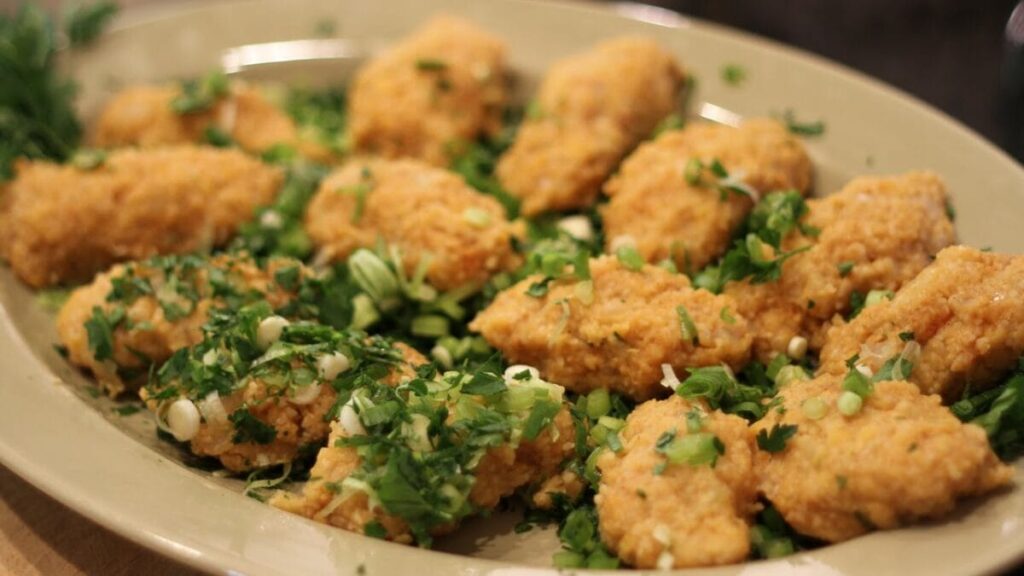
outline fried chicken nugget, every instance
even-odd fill
[[[496,173],[502,185],[508,192],[522,200],[521,212],[528,216],[551,210],[563,210],[587,207],[597,199],[600,188],[619,162],[636,144],[649,135],[659,122],[675,110],[685,76],[675,58],[652,40],[640,38],[621,38],[605,42],[587,52],[564,59],[550,68],[539,90],[536,101],[537,111],[522,124],[512,146],[499,162]]]
[[[819,231],[816,238],[795,232],[782,244],[785,251],[808,245],[807,250],[792,257],[784,264],[780,281],[757,285],[748,281],[731,283],[723,291],[737,300],[739,312],[751,321],[755,335],[755,355],[765,362],[783,351],[792,337],[802,335],[809,338],[812,351],[822,347],[827,326],[837,315],[849,312],[851,295],[855,291],[865,294],[871,290],[898,290],[920,272],[941,249],[955,242],[955,232],[946,212],[946,188],[938,176],[925,172],[913,172],[903,175],[887,177],[863,177],[855,179],[834,195],[808,201],[809,213],[803,224]]]
[[[647,401],[631,413],[622,434],[623,449],[619,453],[605,452],[598,460],[601,478],[595,501],[602,540],[620,559],[637,568],[680,568],[741,562],[748,557],[750,546],[749,532],[751,519],[757,508],[753,456],[746,423],[742,418],[715,411],[709,414],[703,405],[690,403],[675,394],[668,399]],[[688,415],[694,411],[703,419],[702,432],[714,434],[725,450],[713,464],[671,463],[657,447],[667,433],[681,439],[688,436]]]
[[[436,289],[447,290],[469,285],[480,286],[496,273],[513,268],[520,261],[512,247],[514,227],[506,218],[501,204],[493,198],[477,192],[456,175],[416,160],[353,160],[325,179],[306,212],[305,227],[315,245],[330,259],[343,260],[360,247],[374,247],[380,238],[400,250],[407,270],[411,274],[422,260],[428,259],[426,278]]]
[[[335,405],[337,394],[331,385],[319,385],[317,394],[312,398],[283,394],[279,388],[253,376],[242,387],[225,396],[199,401],[204,418],[197,433],[189,442],[189,448],[195,455],[217,458],[225,469],[240,472],[294,461],[304,447],[322,445],[331,432],[331,423],[327,415]],[[244,406],[255,420],[272,428],[274,433],[273,440],[267,443],[239,440],[236,425],[227,417]],[[397,384],[399,380],[413,376],[413,367],[428,362],[423,356],[405,344],[397,343],[393,345],[401,356],[401,362],[387,374],[386,383]],[[161,408],[159,402],[147,397],[147,389],[142,389],[142,395],[149,409],[156,412]]]
[[[227,243],[240,224],[252,218],[256,208],[272,202],[283,180],[282,172],[236,150],[185,146],[162,149],[114,151],[97,169],[87,171],[42,161],[19,163],[16,177],[0,194],[0,254],[23,281],[35,288],[66,282],[84,281],[117,262],[160,254],[186,253]]]
[[[561,281],[551,283],[547,294],[538,298],[527,294],[528,287],[542,278],[533,275],[501,293],[470,323],[470,329],[479,333],[510,362],[535,366],[545,379],[581,393],[600,388],[612,389],[638,401],[668,392],[660,383],[663,376],[661,364],[670,364],[676,371],[724,363],[738,370],[749,358],[751,338],[745,318],[723,312],[724,308],[735,312],[737,304],[732,298],[692,289],[687,278],[648,264],[638,271],[629,270],[614,257],[604,256],[590,261],[593,288],[589,303],[582,301],[577,283]]]
[[[269,502],[275,507],[350,531],[363,533],[369,523],[376,521],[386,529],[388,540],[412,544],[413,539],[405,522],[400,518],[385,511],[379,502],[373,502],[365,492],[360,491],[341,497],[336,488],[360,466],[360,458],[355,447],[335,445],[337,440],[346,437],[347,433],[341,425],[334,423],[327,446],[320,450],[301,495],[280,492]],[[516,446],[506,444],[487,450],[474,471],[476,479],[468,500],[479,510],[492,510],[503,497],[509,496],[522,487],[539,484],[559,471],[562,464],[574,451],[574,425],[568,410],[565,406],[535,440],[521,442]],[[451,532],[458,526],[446,525],[435,530],[435,535]]]
[[[942,517],[952,511],[958,499],[983,494],[1010,483],[1014,470],[1000,462],[990,447],[984,431],[978,426],[962,423],[942,405],[938,396],[922,394],[913,384],[903,381],[878,382],[858,413],[845,417],[836,407],[843,377],[826,374],[811,381],[795,381],[781,390],[783,410],[771,410],[766,417],[751,428],[751,434],[767,433],[777,425],[798,427],[780,452],[757,451],[755,463],[761,491],[796,531],[831,543],[846,540],[876,529],[890,529],[915,520]]]
[[[666,132],[655,140],[642,145],[624,161],[618,173],[605,184],[604,191],[611,199],[602,211],[606,239],[608,246],[624,235],[632,237],[641,256],[653,263],[670,257],[681,270],[699,270],[723,254],[730,245],[734,232],[753,207],[752,199],[741,194],[729,193],[724,199],[715,187],[689,184],[685,175],[688,162],[695,158],[708,165],[717,159],[732,176],[742,176],[742,180],[756,191],[763,193],[781,189],[795,189],[805,194],[810,187],[812,172],[810,160],[801,143],[779,122],[769,119],[750,119],[737,128],[709,123],[692,124],[681,130]]]
[[[214,128],[221,130],[245,151],[256,154],[263,153],[278,143],[290,146],[309,158],[325,162],[332,160],[332,152],[322,145],[306,138],[302,138],[294,121],[287,113],[274,104],[257,88],[235,81],[226,96],[217,100],[209,109],[182,114],[173,110],[172,103],[181,93],[180,86],[135,86],[127,88],[114,95],[101,112],[92,136],[93,145],[103,148],[134,146],[146,148],[205,142],[207,129]]]
[[[1013,369],[1024,350],[1024,290],[1024,257],[982,252],[968,247],[956,246],[941,251],[936,260],[897,293],[894,299],[867,308],[848,324],[831,328],[821,354],[821,372],[844,374],[846,360],[859,353],[859,362],[876,372],[887,359],[900,354],[906,339],[915,341],[922,347],[909,379],[926,394],[939,394],[948,402],[958,400],[968,383],[972,390],[980,390],[995,384],[1001,376]]]
[[[505,60],[505,46],[501,40],[465,20],[452,17],[437,17],[360,69],[352,84],[349,103],[349,133],[356,153],[392,157],[414,157],[438,166],[447,166],[457,148],[483,135],[496,133],[500,129],[503,110],[507,98]]]
[[[102,387],[113,397],[137,388],[152,365],[160,365],[176,351],[197,344],[202,338],[201,328],[207,319],[210,308],[224,304],[225,285],[238,294],[258,295],[277,307],[282,306],[294,295],[274,281],[276,271],[301,266],[296,260],[272,260],[266,267],[261,267],[249,258],[221,255],[208,260],[193,256],[177,257],[159,257],[145,261],[118,265],[96,277],[93,282],[74,290],[58,314],[56,324],[59,340],[67,348],[69,362],[92,372]],[[120,316],[119,309],[124,315],[110,330],[110,350],[103,353],[89,337],[89,322],[98,315],[105,319]],[[214,289],[210,276],[216,277],[219,287]],[[187,299],[180,291],[194,295],[194,300]],[[110,321],[102,320],[100,326]]]

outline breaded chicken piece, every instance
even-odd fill
[[[100,114],[92,135],[92,144],[97,147],[110,148],[133,146],[146,148],[204,142],[207,128],[216,128],[229,135],[236,144],[247,152],[259,154],[278,144],[288,145],[311,159],[326,162],[332,159],[332,152],[317,142],[301,137],[294,121],[287,113],[276,106],[258,89],[236,81],[226,96],[217,100],[209,109],[192,113],[180,114],[174,111],[171,104],[181,93],[181,88],[175,85],[153,86],[141,85],[127,88],[114,95]]]
[[[812,351],[821,348],[828,323],[850,310],[850,297],[855,290],[864,295],[871,290],[898,290],[920,272],[941,249],[955,242],[955,232],[946,212],[946,190],[941,180],[932,173],[912,172],[904,175],[888,177],[863,177],[855,179],[834,195],[808,201],[809,213],[803,223],[820,231],[816,238],[795,232],[782,244],[785,251],[806,245],[811,247],[786,261],[779,281],[758,286],[747,281],[728,284],[723,292],[735,298],[740,313],[751,321],[755,335],[755,355],[764,362],[785,351],[786,345],[793,336],[802,335],[809,338]]]
[[[674,395],[668,399],[647,401],[630,414],[622,434],[623,449],[617,453],[606,451],[598,460],[601,478],[595,501],[602,541],[625,562],[637,568],[680,568],[726,564],[740,562],[748,557],[750,546],[749,532],[752,517],[757,509],[753,456],[745,419],[715,411],[709,414],[706,407]],[[714,434],[725,449],[713,464],[672,463],[656,447],[665,434],[674,434],[676,439],[689,436],[687,415],[693,411],[702,415],[703,423],[700,433]]]
[[[742,181],[760,193],[783,189],[795,189],[805,194],[810,187],[812,176],[811,162],[801,143],[779,122],[769,119],[753,119],[745,122],[738,128],[710,123],[691,124],[682,130],[666,132],[655,140],[642,145],[624,161],[618,173],[605,184],[604,191],[611,199],[602,211],[606,242],[609,247],[621,236],[631,236],[635,241],[637,250],[646,261],[654,263],[670,257],[681,270],[697,271],[723,254],[729,246],[736,229],[754,206],[750,197],[730,192],[724,199],[715,187],[688,184],[685,173],[688,162],[696,158],[707,166],[717,159],[732,177],[742,176]]]
[[[844,541],[874,529],[889,529],[921,519],[942,517],[952,511],[958,499],[983,494],[1010,483],[1014,469],[1000,462],[991,449],[984,430],[972,424],[963,424],[942,405],[938,396],[923,395],[913,384],[903,381],[877,382],[858,414],[844,417],[836,408],[843,378],[827,374],[810,381],[795,381],[781,390],[783,410],[774,410],[751,428],[751,435],[769,431],[776,425],[797,426],[796,434],[787,441],[783,450],[772,454],[758,449],[755,462],[761,491],[797,532],[830,542]],[[807,414],[818,415],[807,403],[824,403],[825,414],[815,420]]]
[[[425,258],[428,262],[426,277],[430,284],[443,291],[468,285],[481,286],[494,274],[515,267],[520,260],[512,248],[513,226],[505,217],[504,209],[498,201],[474,190],[455,174],[415,160],[353,160],[325,179],[310,204],[305,217],[305,228],[315,245],[330,259],[343,260],[358,248],[373,248],[380,239],[400,250],[407,271],[410,275]]]
[[[356,153],[388,157],[414,157],[438,166],[447,166],[458,148],[484,135],[496,133],[500,129],[503,110],[507,99],[505,47],[502,41],[468,21],[452,17],[436,17],[399,43],[375,58],[359,70],[352,84],[349,103],[349,133]]]
[[[196,435],[190,440],[189,447],[195,455],[217,458],[226,469],[240,472],[294,461],[303,447],[309,445],[322,445],[331,432],[331,423],[327,416],[336,403],[337,395],[331,385],[321,385],[317,396],[312,399],[290,396],[256,378],[251,378],[244,386],[219,399],[222,408],[213,410],[205,409],[205,413],[219,413],[222,417],[204,418]],[[259,421],[272,427],[276,433],[271,443],[237,442],[236,427],[225,417],[243,406]],[[402,363],[391,370],[385,381],[396,384],[403,378],[414,376],[413,367],[426,363],[426,358],[406,345],[397,342],[394,346],[402,355]],[[159,411],[159,403],[146,397],[147,390],[143,389],[142,394],[150,410]]]
[[[35,288],[66,282],[84,281],[117,262],[160,254],[180,254],[226,244],[240,224],[252,218],[256,208],[271,203],[283,182],[282,172],[236,150],[188,146],[159,149],[114,151],[101,167],[88,171],[41,161],[19,163],[15,179],[0,194],[0,254],[23,281]]]
[[[275,507],[350,531],[363,533],[367,524],[373,521],[379,522],[385,529],[389,540],[404,543],[412,543],[413,539],[406,524],[401,518],[387,513],[378,502],[372,502],[365,492],[357,491],[341,499],[336,488],[361,465],[356,447],[336,445],[336,441],[346,436],[345,428],[334,422],[327,446],[321,449],[301,494],[279,493],[269,502]],[[574,425],[568,410],[564,407],[534,441],[521,441],[517,447],[507,444],[487,450],[474,471],[476,480],[469,494],[469,502],[479,510],[492,510],[503,497],[510,496],[519,488],[540,483],[557,473],[563,463],[574,451]],[[435,535],[450,532],[458,526],[446,525],[436,529]]]
[[[648,264],[636,272],[624,267],[615,257],[605,256],[590,261],[593,289],[589,304],[581,300],[577,281],[552,281],[546,295],[538,298],[526,294],[530,285],[542,279],[534,275],[500,293],[470,324],[470,329],[479,333],[510,362],[538,367],[543,378],[580,393],[601,388],[615,390],[635,400],[645,400],[668,392],[660,383],[663,376],[661,364],[670,364],[678,373],[688,368],[725,364],[737,369],[748,360],[751,340],[747,322],[741,315],[722,314],[723,309],[736,310],[738,304],[729,297],[692,289],[687,278]],[[691,320],[697,336],[687,335],[680,310]]]
[[[640,38],[621,38],[604,42],[587,52],[564,59],[552,66],[545,77],[536,99],[537,110],[520,127],[514,143],[498,164],[496,173],[502,185],[508,192],[522,200],[521,212],[529,217],[542,212],[587,207],[596,200],[601,186],[619,162],[636,144],[649,135],[659,122],[675,110],[685,76],[675,58],[652,40]]]
[[[894,299],[867,308],[848,324],[833,328],[828,334],[821,356],[821,372],[844,374],[847,359],[859,353],[859,363],[877,372],[887,359],[899,355],[905,344],[904,339],[913,339],[922,347],[909,379],[926,394],[939,394],[949,403],[959,399],[968,384],[973,392],[990,387],[1015,367],[1024,348],[1024,257],[982,252],[968,247],[956,246],[941,251],[936,260],[899,291]]]
[[[197,257],[163,258],[114,266],[111,270],[100,274],[89,284],[74,290],[58,314],[56,326],[60,342],[67,349],[69,362],[92,372],[102,387],[112,396],[136,389],[144,380],[151,365],[160,365],[176,351],[197,344],[202,338],[202,327],[208,317],[209,310],[224,304],[224,285],[230,285],[237,293],[264,298],[276,309],[294,296],[275,282],[275,271],[302,266],[297,261],[279,259],[262,268],[249,258],[221,255],[206,261]],[[109,357],[97,359],[97,352],[90,342],[87,326],[98,308],[101,316],[109,318],[118,310],[124,310],[123,319],[111,328],[111,349]],[[174,285],[186,287],[197,298],[193,302],[175,290]],[[210,281],[211,273],[216,274],[222,287],[215,289]],[[122,292],[113,290],[116,282]]]

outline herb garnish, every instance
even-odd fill
[[[757,446],[760,450],[771,453],[778,453],[785,449],[787,441],[797,433],[798,425],[776,424],[768,431],[763,429],[759,431],[756,437]]]

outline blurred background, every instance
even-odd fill
[[[825,56],[903,89],[951,115],[1022,160],[1024,156],[1024,1],[1015,0],[790,0],[769,1],[747,0],[651,0],[647,2],[693,16],[752,32]]]
[[[691,16],[756,33],[821,55],[847,65],[907,91],[951,115],[1024,161],[1024,0],[1002,0],[646,0],[650,3]],[[54,12],[65,8],[75,0],[40,0],[41,4]],[[0,10],[13,11],[22,0],[0,0]],[[178,0],[119,0],[125,6]]]

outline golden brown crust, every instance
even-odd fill
[[[653,400],[640,405],[628,418],[622,437],[623,449],[617,453],[607,452],[600,457],[601,482],[595,499],[602,541],[625,562],[637,568],[681,568],[742,562],[749,554],[749,523],[756,509],[756,488],[752,466],[753,457],[745,420],[716,411],[706,415],[702,431],[714,434],[724,446],[724,452],[713,465],[666,464],[666,458],[655,449],[661,435],[675,431],[677,438],[687,435],[687,413],[696,408],[677,395],[662,401]],[[671,562],[658,563],[664,553]],[[655,470],[664,465],[659,475]]]
[[[946,192],[941,180],[932,173],[913,172],[898,176],[857,178],[833,196],[808,201],[810,212],[804,223],[821,231],[816,239],[794,232],[783,244],[785,251],[804,246],[811,247],[786,261],[780,281],[755,286],[748,281],[729,283],[723,292],[736,300],[741,314],[750,319],[755,335],[755,355],[765,363],[778,353],[784,353],[791,337],[799,335],[809,338],[811,350],[821,349],[829,322],[841,321],[836,316],[849,312],[851,295],[855,291],[865,294],[871,290],[898,290],[927,266],[937,252],[955,241],[954,228],[945,213]],[[840,264],[849,265],[849,270],[840,270]]]
[[[684,75],[675,58],[650,39],[621,38],[602,43],[588,52],[569,57],[553,65],[545,77],[537,97],[538,114],[523,123],[511,148],[500,161],[495,173],[507,191],[522,200],[521,211],[528,216],[551,210],[564,210],[589,206],[596,200],[601,185],[625,154],[654,129],[658,122],[675,110]]]
[[[470,329],[481,333],[488,342],[500,350],[508,361],[537,367],[544,378],[581,393],[600,388],[615,390],[635,399],[643,400],[668,392],[660,383],[663,376],[661,364],[670,364],[681,374],[688,368],[726,363],[737,370],[748,360],[751,339],[745,318],[734,312],[732,324],[723,318],[722,309],[736,310],[737,304],[730,298],[692,289],[685,276],[674,274],[653,266],[645,266],[641,271],[629,271],[613,257],[605,256],[590,262],[593,285],[592,303],[586,304],[579,299],[578,282],[564,281],[552,283],[547,294],[539,299],[526,294],[528,287],[541,278],[531,277],[502,292],[470,325]],[[698,331],[698,345],[684,338],[677,309],[680,305],[686,308]]]
[[[133,86],[118,92],[104,107],[95,126],[92,141],[93,145],[103,148],[134,146],[145,148],[204,142],[206,130],[212,126],[228,134],[239,147],[251,153],[262,153],[277,144],[290,145],[309,158],[326,162],[332,159],[331,152],[317,143],[301,138],[294,121],[282,110],[276,106],[257,88],[236,82],[231,85],[229,94],[215,102],[208,110],[185,114],[176,113],[171,106],[172,101],[182,93],[179,86]]]
[[[618,173],[605,184],[604,191],[611,199],[602,211],[606,242],[610,246],[617,237],[628,235],[635,239],[637,249],[645,260],[654,263],[670,257],[681,270],[697,271],[721,255],[728,248],[736,229],[752,208],[753,202],[746,196],[731,193],[723,199],[717,189],[688,185],[685,174],[688,161],[695,158],[706,164],[718,159],[731,175],[743,175],[743,181],[761,193],[793,188],[805,194],[810,187],[812,171],[809,157],[801,144],[778,121],[767,119],[750,119],[737,128],[707,123],[692,124],[681,130],[667,132],[653,141],[642,145],[624,161]]]
[[[997,384],[997,378],[1014,368],[1024,347],[1024,257],[989,253],[961,246],[944,249],[935,261],[898,292],[894,300],[869,307],[848,324],[835,327],[829,332],[821,356],[821,372],[844,374],[846,359],[859,353],[861,363],[877,371],[886,360],[899,354],[905,345],[899,335],[909,333],[922,348],[909,379],[927,394],[938,394],[950,402],[958,400],[967,384],[975,391]]]
[[[355,448],[350,446],[337,446],[336,441],[346,435],[343,429],[335,423],[326,447],[321,449],[301,494],[278,493],[270,502],[273,506],[347,530],[362,533],[366,524],[371,521],[380,522],[386,529],[389,540],[410,544],[413,540],[404,521],[385,512],[379,503],[373,502],[362,492],[354,492],[339,501],[332,502],[338,494],[336,487],[359,467],[360,460]],[[548,427],[534,440],[521,442],[518,446],[504,445],[487,450],[474,472],[476,479],[468,497],[473,505],[482,510],[492,510],[501,500],[523,487],[540,484],[558,472],[563,462],[572,455],[575,446],[573,422],[568,410],[563,408]],[[435,530],[436,535],[454,530],[456,525],[447,525]]]
[[[436,17],[360,69],[352,85],[349,103],[349,131],[355,152],[391,158],[414,157],[438,166],[447,166],[451,160],[452,148],[472,141],[484,134],[494,133],[500,128],[502,111],[506,101],[505,48],[503,42],[465,20],[452,17]]]
[[[117,262],[160,254],[185,253],[226,244],[241,223],[251,219],[256,208],[272,201],[282,183],[282,172],[236,151],[202,147],[182,146],[147,150],[124,150],[113,152],[102,166],[90,171],[40,161],[19,163],[16,179],[6,188],[4,245],[0,249],[16,274],[26,283],[37,288],[60,283],[89,280],[96,273]]]
[[[107,301],[112,288],[112,279],[124,276],[130,267],[135,278],[148,280],[157,291],[166,282],[162,273],[140,262],[126,265],[116,265],[110,270],[100,274],[89,284],[74,290],[58,314],[56,325],[59,339],[68,352],[68,360],[77,366],[90,370],[109,394],[115,396],[138,387],[138,379],[124,378],[123,370],[139,372],[138,376],[143,378],[150,362],[158,365],[167,360],[175,351],[198,343],[202,338],[201,328],[207,319],[210,308],[221,304],[220,299],[213,296],[206,268],[197,269],[195,281],[199,298],[189,313],[182,318],[168,319],[157,297],[153,295],[142,295],[129,304]],[[274,307],[283,306],[291,296],[273,282],[274,272],[281,267],[297,265],[294,261],[273,261],[266,269],[256,266],[251,260],[219,255],[211,261],[210,266],[222,270],[232,284],[242,289],[260,291]],[[98,361],[90,350],[86,324],[97,306],[106,315],[119,305],[124,305],[126,321],[113,330],[113,352],[111,360]]]
[[[939,397],[922,395],[912,383],[891,381],[877,383],[858,414],[844,417],[835,405],[841,390],[841,376],[826,375],[811,381],[796,381],[781,390],[783,410],[773,410],[750,430],[751,436],[780,424],[797,426],[796,434],[786,442],[784,451],[773,453],[758,450],[755,462],[761,491],[797,532],[830,542],[844,541],[874,529],[889,529],[913,521],[944,516],[952,510],[959,499],[988,492],[1010,483],[1014,470],[999,461],[991,449],[983,429],[959,422],[941,403]],[[818,420],[810,419],[804,409],[804,401],[821,401],[827,408],[825,415]]]
[[[503,208],[494,198],[478,193],[453,173],[413,160],[353,160],[324,180],[307,210],[305,227],[316,246],[331,259],[344,260],[358,248],[373,248],[380,239],[400,250],[407,272],[411,275],[422,259],[429,258],[427,280],[438,289],[447,290],[468,285],[481,286],[494,274],[514,267],[520,261],[512,247],[513,225],[506,219]]]

